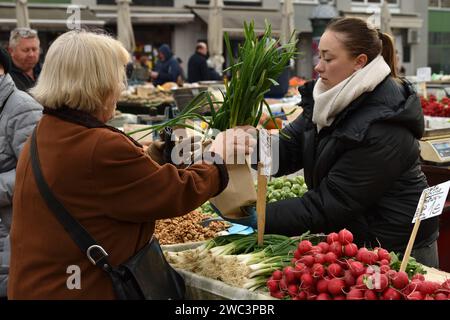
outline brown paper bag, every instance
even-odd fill
[[[232,219],[237,219],[248,216],[239,208],[256,204],[257,196],[250,168],[248,164],[233,164],[231,165],[226,165],[228,170],[229,180],[228,184],[225,190],[217,196],[209,200],[221,212],[224,217]]]

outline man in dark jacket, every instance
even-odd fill
[[[207,55],[208,51],[206,43],[202,42],[198,42],[196,47],[196,51],[190,58],[188,62],[188,82],[191,83],[209,80],[207,61]]]
[[[356,243],[361,246],[375,247],[380,245],[389,250],[403,250],[406,246],[413,227],[412,220],[423,189],[427,187],[427,181],[420,167],[418,139],[422,137],[424,130],[424,120],[419,98],[407,84],[400,85],[393,78],[388,77],[372,92],[365,93],[350,104],[336,119],[330,127],[322,129],[319,134],[312,120],[314,105],[313,93],[314,83],[310,82],[300,89],[304,113],[283,131],[292,138],[279,137],[279,168],[276,177],[296,172],[303,167],[309,191],[302,197],[269,204],[267,208],[266,232],[290,235],[299,235],[306,231],[317,232],[332,232],[346,227],[354,233]],[[433,218],[422,222],[414,247],[413,256],[420,256],[420,250],[436,245],[438,234],[438,218]]]
[[[151,73],[151,77],[154,85],[159,85],[163,84],[167,82],[176,82],[179,75],[181,75],[181,70],[179,64],[173,54],[170,48],[167,44],[163,44],[159,49],[158,56],[159,60],[156,64],[154,69]]]
[[[40,49],[38,44],[40,44],[37,31],[29,28],[17,28],[11,31],[9,43],[9,50],[12,60],[12,67],[9,73],[18,89],[26,91],[35,85],[40,71],[39,60]]]

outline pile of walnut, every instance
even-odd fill
[[[211,215],[200,213],[202,212],[194,211],[186,215],[179,217],[170,219],[160,220],[156,221],[155,234],[160,243],[165,245],[170,244],[177,244],[181,243],[202,241],[214,238],[218,232],[225,230],[230,227],[229,223],[222,221],[212,221],[207,227],[203,227],[200,223],[204,220],[212,217]]]

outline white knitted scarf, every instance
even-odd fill
[[[313,94],[314,100],[313,122],[317,125],[318,132],[324,128],[330,126],[334,121],[337,115],[341,112],[353,101],[359,97],[364,93],[373,91],[391,72],[389,65],[385,61],[383,57],[380,55],[362,69],[357,71],[334,87],[328,90],[320,78],[314,88]]]

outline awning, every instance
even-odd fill
[[[423,26],[423,20],[418,15],[410,14],[392,14],[390,25],[391,25],[391,28],[404,29],[421,29]],[[369,18],[372,14],[367,13],[343,12],[344,17],[353,17],[365,19]]]
[[[281,12],[277,10],[270,10],[247,8],[230,8],[225,7],[222,12],[223,16],[223,31],[228,33],[231,36],[243,36],[243,22],[245,21],[249,22],[253,19],[255,26],[255,33],[263,33],[265,29],[265,20],[272,25],[272,34],[279,35],[281,28]],[[208,8],[200,8],[192,7],[193,12],[202,20],[208,25],[209,13]]]
[[[51,27],[62,29],[67,29],[68,18],[72,16],[73,12],[67,12],[67,5],[38,6],[35,4],[29,4],[28,7],[30,21],[30,25],[32,28]],[[0,7],[0,25],[5,26],[16,26],[16,19],[15,6],[2,4]],[[97,18],[94,13],[85,7],[80,7],[81,27],[88,25],[93,26],[102,26],[106,23],[102,20]]]

